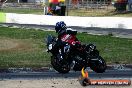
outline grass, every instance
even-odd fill
[[[87,17],[85,16],[94,17],[102,17],[107,16],[110,17],[108,16],[115,17],[131,17],[132,15],[132,13],[130,12],[115,12],[114,9],[80,9],[82,10],[75,9],[71,9],[73,10],[69,10],[69,15],[72,16],[80,16]]]
[[[101,54],[107,62],[108,63],[110,64],[118,62],[119,63],[132,63],[132,39],[117,38],[107,35],[109,36],[98,36],[83,34],[79,34],[79,39],[86,43],[93,43],[97,45],[97,50],[98,48]]]
[[[119,17],[117,16],[124,17],[131,17],[132,15],[132,13],[128,12],[119,13],[114,11],[116,9],[114,7],[110,6],[108,7],[106,7],[102,9],[84,9],[86,8],[80,9],[69,9],[68,14],[68,16],[86,16],[93,17],[98,16],[99,17],[108,16]],[[9,13],[13,13],[28,14],[37,14],[42,15],[43,13],[43,9],[38,9],[24,8],[2,8],[4,9],[0,11],[0,12]],[[67,15],[67,10],[66,13]]]
[[[6,13],[13,13],[26,14],[43,14],[43,9],[37,9],[23,8],[4,8],[0,11]]]
[[[46,46],[44,42],[44,38],[49,34],[49,32],[46,32],[38,30],[39,31],[33,30],[27,30],[16,28],[17,29],[12,28],[0,27],[0,40],[6,41],[5,42],[5,44],[7,47],[11,45],[10,43],[6,43],[7,40],[13,41],[14,44],[18,44],[17,45],[11,48],[7,49],[6,48],[4,49],[0,47],[0,65],[1,68],[12,67],[40,67],[49,65],[50,57],[50,53],[49,55],[46,51],[45,53],[46,47]],[[50,32],[50,34],[56,35],[55,34],[54,32]],[[0,43],[0,46],[4,45],[1,43]]]
[[[45,53],[46,48],[46,44],[45,44],[44,40],[48,34],[51,34],[56,36],[55,32],[51,31],[33,30],[34,29],[29,30],[18,28],[14,28],[0,27],[0,41],[3,41],[3,43],[0,42],[0,68],[15,67],[38,67],[49,66],[50,64],[50,54],[46,52]],[[89,35],[85,33],[79,33],[77,36],[79,40],[80,40],[84,43],[92,43],[96,44],[98,49],[99,49],[101,55],[107,62],[107,64],[116,63],[114,62],[125,63],[132,63],[132,39],[115,38],[111,36],[107,35],[108,36],[103,36]]]

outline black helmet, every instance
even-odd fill
[[[60,33],[61,31],[66,29],[66,23],[65,25],[64,21],[59,21],[61,22],[57,22],[55,27],[56,33]]]

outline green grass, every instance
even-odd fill
[[[38,31],[34,30],[30,29],[32,30],[27,30],[16,28],[12,28],[0,27],[0,40],[11,40],[16,42],[13,42],[19,44],[19,46],[14,47],[16,48],[6,49],[1,49],[0,47],[0,66],[1,68],[10,67],[40,67],[49,65],[50,63],[49,64],[50,58],[50,53],[49,55],[46,51],[45,53],[46,49],[46,44],[44,42],[46,41],[44,41],[47,35],[49,34],[49,32],[47,32],[39,30]],[[50,32],[50,34],[56,35],[55,34],[54,32]],[[5,45],[9,45],[7,42]],[[1,44],[0,46],[2,46]]]
[[[6,13],[13,13],[26,14],[43,14],[43,9],[37,9],[23,8],[18,9],[20,8],[4,8],[0,11]]]
[[[95,17],[102,17],[106,16],[119,17],[131,17],[132,16],[132,12],[126,12],[128,11],[124,12],[116,12],[114,7],[107,7],[109,8],[99,9],[79,9],[81,10],[77,9],[73,9],[69,10],[68,14],[71,16],[83,16],[86,17],[84,16]]]
[[[111,64],[116,62],[123,63],[132,63],[132,39],[118,38],[113,37],[109,36],[98,36],[83,34],[79,34],[78,36],[80,40],[81,40],[86,43],[93,43],[97,45],[97,49],[99,49],[101,56],[105,57],[104,58],[107,62],[107,63]]]
[[[50,54],[46,52],[45,53],[46,47],[46,43],[45,45],[44,40],[48,34],[51,34],[56,36],[56,33],[51,31],[50,31],[32,30],[34,29],[29,30],[17,28],[14,28],[0,27],[0,41],[4,41],[5,43],[6,44],[0,43],[0,68],[15,67],[38,67],[49,66],[50,64]],[[114,62],[125,63],[132,63],[132,39],[115,38],[110,36],[103,36],[89,35],[85,33],[79,33],[77,36],[79,40],[80,40],[84,43],[93,43],[97,45],[97,49],[99,50],[101,55],[107,62],[107,64],[116,63]],[[14,45],[16,44],[16,47],[10,48],[7,49],[6,47],[3,49],[2,45],[7,46],[13,46],[13,44],[9,42],[13,41]]]

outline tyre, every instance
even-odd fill
[[[89,85],[90,81],[89,83],[89,79],[85,78],[79,81],[81,85],[85,87],[85,86]]]
[[[56,59],[53,55],[51,58],[51,64],[55,70],[59,72],[60,73],[65,74],[69,72],[70,70],[70,65],[68,64],[63,64],[63,65],[58,62],[57,59],[57,57]]]
[[[91,60],[90,63],[90,68],[97,73],[101,73],[105,72],[106,68],[107,68],[105,60],[100,56],[99,55],[96,59],[98,60]]]

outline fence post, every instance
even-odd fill
[[[66,7],[67,17],[69,13],[69,2],[70,4],[69,0],[66,0]]]
[[[44,15],[47,15],[48,11],[48,9],[45,5],[44,7]]]

